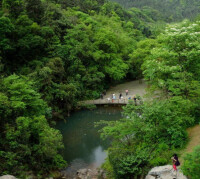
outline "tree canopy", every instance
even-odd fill
[[[197,0],[151,0],[113,0],[111,1],[117,2],[123,5],[124,7],[129,8],[133,7],[142,8],[145,12],[150,13],[148,12],[154,13],[152,12],[158,11],[160,15],[161,18],[163,18],[169,22],[179,21],[185,19],[185,18],[194,19],[200,12],[199,5],[200,7],[200,2]]]
[[[52,170],[57,170],[67,165],[66,164],[59,152],[63,147],[61,133],[54,128],[54,119],[61,119],[75,109],[78,101],[86,99],[98,98],[100,93],[113,84],[118,83],[126,79],[136,79],[142,72],[136,68],[140,68],[141,63],[136,63],[130,55],[137,46],[137,42],[150,36],[155,37],[156,33],[150,24],[158,20],[148,16],[138,9],[126,10],[119,5],[102,0],[97,0],[93,1],[87,0],[66,1],[62,0],[3,0],[0,4],[0,105],[0,174],[12,174],[23,178],[27,172],[33,171],[39,178],[44,178],[47,173]],[[134,70],[132,67],[133,63],[135,65]]]
[[[127,80],[139,79],[144,77],[149,84],[151,92],[158,98],[143,103],[139,106],[134,106],[132,102],[124,108],[124,113],[127,118],[114,122],[101,122],[107,126],[102,129],[102,137],[113,137],[113,144],[108,150],[107,168],[115,178],[130,178],[134,175],[139,177],[144,175],[150,167],[167,163],[171,152],[184,146],[187,138],[186,128],[199,122],[199,107],[200,79],[199,62],[200,44],[199,40],[200,22],[186,20],[181,23],[167,25],[166,23],[187,17],[191,18],[199,12],[197,0],[173,1],[156,0],[152,1],[125,1],[132,4],[130,9],[125,9],[119,4],[103,0],[2,0],[0,4],[0,147],[0,174],[12,174],[23,179],[30,170],[40,178],[45,178],[49,171],[61,169],[67,165],[59,153],[63,148],[62,137],[59,131],[54,128],[54,120],[63,118],[76,108],[77,102],[82,100],[98,98],[101,93],[112,85]]]

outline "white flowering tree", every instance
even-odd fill
[[[151,54],[144,63],[143,67],[145,79],[149,81],[152,86],[162,90],[167,96],[178,96],[195,97],[199,96],[199,90],[200,70],[200,22],[198,21],[194,23],[188,21],[184,21],[179,24],[170,25],[166,28],[165,32],[158,37],[159,46],[151,50]]]

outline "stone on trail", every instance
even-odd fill
[[[17,179],[17,178],[11,175],[3,175],[5,176],[0,176],[0,179]]]
[[[182,174],[184,173],[181,173],[180,169],[178,169],[177,174],[174,171],[172,167],[172,165],[164,165],[166,166],[161,166],[155,167],[149,171],[149,172],[145,179],[172,179],[176,178],[177,179],[187,179],[187,177]]]

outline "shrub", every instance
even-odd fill
[[[191,179],[199,179],[200,177],[200,145],[198,146],[194,149],[192,153],[186,154],[186,156],[184,158],[184,162],[182,167],[181,168],[184,174],[185,175],[189,177]]]

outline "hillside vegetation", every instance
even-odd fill
[[[149,10],[157,10],[159,13],[161,18],[163,18],[169,22],[175,21],[179,21],[186,18],[192,19],[196,17],[200,12],[200,1],[198,0],[113,0],[111,1],[117,2],[123,5],[124,7],[129,8],[135,7],[144,9]]]
[[[180,23],[168,25],[164,31],[167,21],[171,21],[167,14],[161,15],[159,11],[153,9],[148,3],[149,8],[132,8],[126,11],[118,4],[101,0],[2,0],[0,6],[0,150],[0,174],[11,174],[23,179],[31,172],[39,178],[45,178],[52,171],[58,170],[68,166],[59,153],[63,149],[62,136],[58,130],[54,129],[56,119],[62,119],[72,111],[80,100],[98,98],[100,93],[114,84],[127,80],[145,78],[151,87],[151,92],[160,91],[160,97],[153,100],[144,102],[142,106],[136,106],[132,102],[124,108],[124,114],[129,117],[116,122],[102,122],[107,125],[102,129],[102,138],[113,137],[113,142],[108,151],[107,161],[103,166],[113,178],[126,178],[141,177],[145,175],[150,167],[167,163],[171,153],[185,146],[187,139],[186,128],[199,123],[200,93],[200,65],[199,61],[200,51],[200,24],[199,20],[192,22],[187,20]],[[197,0],[190,4],[198,8]],[[163,5],[167,10],[172,7]],[[182,4],[175,6],[181,8]],[[176,2],[171,0],[169,4]],[[186,1],[180,1],[185,5]]]
[[[137,48],[137,42],[149,36],[155,37],[162,29],[151,30],[151,26],[156,21],[150,16],[148,16],[138,9],[134,9],[129,11],[124,10],[120,5],[105,2],[102,0],[90,1],[40,0],[2,0],[0,6],[0,115],[0,174],[12,174],[22,178],[30,171],[42,178],[51,171],[66,167],[66,163],[58,153],[63,148],[62,137],[59,131],[52,129],[55,123],[54,119],[69,115],[70,111],[74,109],[79,100],[98,98],[100,93],[114,83],[118,83],[122,80],[129,79],[135,79],[141,77],[140,62],[136,61],[132,56],[134,49]]]

